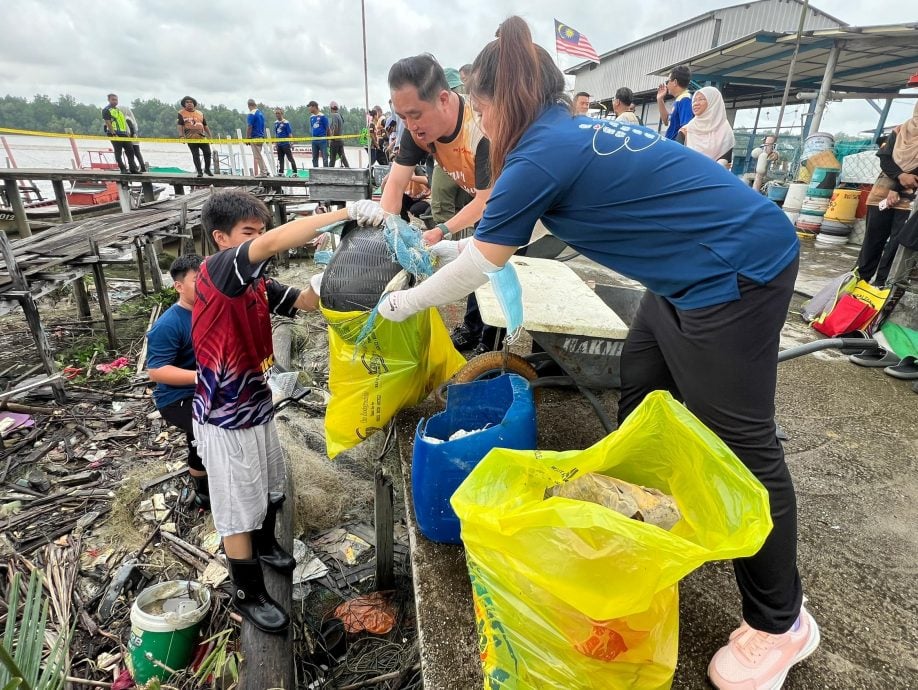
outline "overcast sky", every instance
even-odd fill
[[[360,0],[290,1],[186,0],[0,0],[0,95],[73,94],[79,101],[104,105],[106,92],[116,91],[123,101],[155,97],[168,102],[189,94],[206,104],[220,103],[243,110],[249,97],[271,105],[299,104],[314,99],[324,105],[333,99],[352,108],[364,104],[364,79]],[[728,0],[609,0],[569,3],[552,0],[366,0],[370,105],[387,103],[387,69],[399,57],[431,51],[443,65],[458,67],[473,60],[503,19],[516,12],[529,21],[535,40],[554,54],[554,17],[585,34],[599,54],[715,8],[737,4]],[[849,0],[816,0],[818,8],[852,25],[891,23],[901,19],[903,3],[886,0],[856,3]],[[865,102],[830,104],[822,129],[852,132],[874,126],[877,115]],[[912,101],[896,101],[889,122],[901,122],[911,114]],[[579,60],[562,54],[561,68],[569,68]]]

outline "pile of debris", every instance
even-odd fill
[[[211,612],[191,665],[168,679],[162,688],[234,687],[245,655],[238,642],[241,619],[231,610],[226,566],[211,516],[196,507],[187,472],[184,435],[158,417],[138,361],[142,356],[142,338],[136,338],[122,353],[100,352],[84,368],[96,372],[96,361],[114,365],[112,373],[66,382],[70,405],[55,406],[43,381],[11,398],[0,397],[0,616],[24,624],[29,615],[24,597],[10,595],[38,572],[38,589],[49,606],[44,660],[53,639],[67,640],[66,676],[70,687],[133,687],[127,668],[131,604],[144,587],[171,580],[196,580],[211,589]],[[332,463],[325,457],[322,421],[327,394],[327,348],[322,318],[317,314],[297,321],[291,333],[294,353],[290,366],[314,392],[277,415],[296,491],[295,557],[293,620],[298,688],[421,688],[406,532],[402,518],[395,521],[395,590],[377,593],[374,579],[373,476],[379,464],[398,467],[392,436],[384,433]],[[0,382],[8,391],[21,386],[31,372],[20,364],[13,375]]]

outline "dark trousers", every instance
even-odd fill
[[[485,325],[481,317],[475,293],[474,292],[468,295],[466,311],[463,318],[463,324],[468,331],[472,340],[485,344],[490,350],[496,350],[501,348],[506,329]]]
[[[147,168],[142,156],[140,145],[136,143],[133,143],[132,146],[134,154],[141,172],[146,172]]]
[[[321,157],[322,167],[328,167],[328,161],[327,157],[328,149],[328,140],[313,140],[311,145],[312,147],[312,167],[318,167],[320,155]]]
[[[866,232],[857,263],[858,274],[861,279],[868,281],[872,279],[874,284],[882,286],[888,277],[891,265],[899,245],[899,235],[909,216],[909,210],[888,209],[881,212],[877,206],[869,205],[867,213]]]
[[[111,141],[114,151],[115,158],[119,168],[122,173],[126,173],[129,171],[132,173],[137,173],[141,171],[138,166],[135,156],[133,143],[128,141]],[[124,160],[125,154],[127,157],[127,166]]]
[[[414,215],[419,218],[430,211],[430,204],[424,199],[417,200],[406,194],[402,194],[402,203],[400,213],[400,217],[407,222],[409,221],[409,213]]]
[[[340,155],[341,163],[341,167],[346,168],[350,168],[344,149],[344,145],[342,140],[331,140],[329,143],[329,167],[335,167],[337,159]]]
[[[181,429],[186,436],[188,451],[188,466],[196,471],[205,472],[206,470],[199,456],[194,443],[192,419],[192,398],[190,397],[170,404],[159,409],[160,414],[168,423]]]
[[[796,562],[797,544],[796,500],[793,484],[776,431],[774,416],[779,339],[793,291],[799,261],[795,261],[764,287],[742,278],[738,279],[741,299],[712,307],[681,311],[664,299],[647,291],[643,298],[624,345],[621,362],[622,386],[619,413],[620,423],[651,390],[668,390],[725,442],[767,489],[774,527],[760,551],[752,557],[734,560],[734,571],[743,602],[743,618],[755,629],[771,633],[785,633],[798,617],[803,595]]]
[[[288,144],[277,144],[278,173],[282,175],[284,172],[285,160],[289,160],[293,173],[297,174],[297,167],[292,152],[292,147]]]
[[[202,173],[202,165],[200,160],[203,154],[203,170],[209,173],[211,168],[211,148],[209,144],[205,143],[189,143],[188,146],[192,154],[195,168],[198,173]]]

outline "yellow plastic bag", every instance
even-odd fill
[[[562,452],[492,450],[474,469],[450,500],[460,520],[471,581],[486,689],[668,688],[671,684],[678,653],[678,581],[705,561],[749,556],[758,551],[772,528],[767,492],[725,444],[668,394],[660,391],[650,394],[618,430],[587,450]],[[557,497],[545,499],[545,489],[593,471],[657,489],[674,497],[683,517],[670,531],[629,518],[596,504]]]
[[[370,336],[361,345],[355,345],[357,337],[369,317],[368,311],[339,312],[321,308],[328,323],[329,349],[329,390],[331,395],[325,417],[327,455],[332,458],[379,430],[401,409],[417,404],[433,390],[453,376],[467,361],[454,347],[438,312],[434,309],[419,313],[400,323],[393,322],[378,318]]]
[[[860,301],[869,305],[878,311],[882,309],[890,292],[890,288],[882,288],[874,286],[864,280],[860,280],[856,285],[851,292],[852,296]]]

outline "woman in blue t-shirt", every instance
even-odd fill
[[[563,76],[545,50],[533,43],[526,22],[513,16],[501,25],[497,37],[476,57],[469,86],[474,105],[490,143],[493,190],[473,240],[464,245],[457,259],[415,288],[391,293],[381,301],[379,315],[398,322],[421,309],[454,301],[482,285],[529,238],[535,221],[541,219],[553,234],[598,263],[641,282],[647,289],[622,353],[621,421],[651,390],[668,389],[734,450],[768,490],[774,529],[757,555],[733,562],[743,602],[743,626],[712,659],[708,673],[717,688],[777,687],[791,666],[810,654],[818,644],[820,632],[803,605],[797,565],[796,504],[794,489],[776,433],[774,417],[778,346],[797,271],[799,246],[794,230],[780,209],[711,160],[640,126],[571,116]]]

